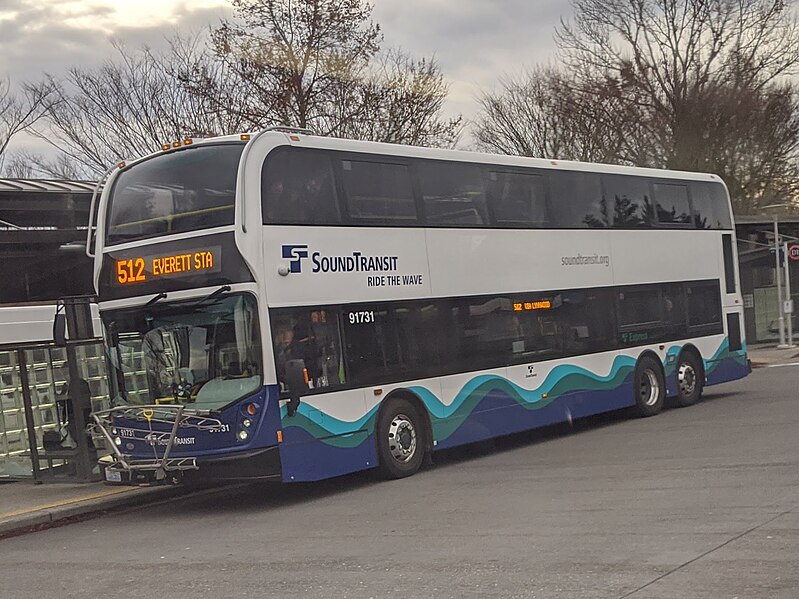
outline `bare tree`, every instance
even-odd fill
[[[799,135],[795,84],[789,80],[799,68],[799,25],[783,1],[768,0],[572,0],[574,20],[562,22],[555,33],[560,52],[558,66],[503,79],[499,91],[481,96],[476,136],[481,144],[512,152],[666,168],[717,172],[727,181],[738,213],[757,211],[759,206],[792,193],[796,181]]]
[[[217,54],[226,59],[239,78],[250,89],[250,99],[239,107],[240,114],[256,127],[277,124],[314,128],[322,134],[330,134],[340,123],[330,123],[327,107],[331,100],[342,96],[345,89],[355,85],[377,51],[382,37],[379,26],[370,21],[372,6],[359,0],[232,0],[237,21],[226,21],[213,33]],[[343,114],[341,118],[351,118],[353,114]]]
[[[374,58],[362,80],[354,87],[332,104],[331,124],[337,125],[330,133],[337,136],[375,141],[439,147],[455,147],[463,128],[462,115],[447,117],[443,114],[444,104],[448,96],[449,87],[435,59],[415,59],[401,50],[390,50],[379,54]],[[358,107],[357,115],[351,116],[353,103]]]
[[[117,55],[95,69],[71,68],[62,82],[50,77],[50,84],[59,89],[59,101],[47,112],[46,129],[38,128],[38,135],[48,141],[73,162],[79,165],[87,176],[97,176],[119,160],[149,154],[164,144],[187,136],[213,136],[237,131],[240,121],[227,112],[218,110],[219,104],[215,99],[196,95],[184,82],[188,74],[201,73],[205,76],[223,78],[205,53],[202,39],[196,36],[187,38],[175,37],[168,51],[159,53],[147,47],[130,50],[120,43],[112,43]]]
[[[4,172],[7,177],[28,179],[37,178],[44,178],[74,180],[83,180],[87,178],[86,170],[63,153],[49,159],[40,153],[24,150],[11,153],[6,162]]]
[[[215,51],[248,92],[248,96],[235,102],[226,101],[226,109],[234,111],[253,128],[282,124],[313,129],[319,134],[399,143],[450,146],[456,142],[462,128],[462,119],[459,115],[449,118],[443,116],[443,106],[448,94],[448,86],[435,59],[415,59],[400,50],[380,52],[382,36],[379,26],[371,21],[372,6],[360,0],[234,0],[237,20],[224,22],[214,33]],[[215,87],[213,80],[200,78],[191,88],[200,95],[227,100]]]
[[[599,80],[610,82],[624,104],[615,119],[638,122],[638,133],[650,149],[634,155],[626,147],[617,159],[670,168],[715,171],[734,184],[730,187],[739,211],[755,210],[764,191],[759,173],[782,171],[796,160],[797,134],[794,113],[788,110],[794,90],[783,81],[799,68],[799,25],[784,1],[772,0],[573,0],[574,21],[562,22],[556,33],[563,63],[583,85]],[[763,106],[781,107],[777,113],[764,113]]]
[[[480,111],[474,121],[473,134],[478,147],[486,150],[518,155],[601,162],[616,161],[623,147],[632,136],[627,135],[632,125],[620,127],[614,116],[620,108],[618,95],[604,88],[604,81],[593,81],[588,85],[569,77],[567,73],[553,67],[525,69],[520,75],[506,75],[499,80],[499,90],[482,92],[477,99]]]
[[[10,79],[0,79],[0,171],[3,167],[7,154],[7,149],[13,137],[28,129],[37,122],[50,107],[54,100],[54,88],[50,85],[24,85],[21,91],[16,93],[13,90]]]

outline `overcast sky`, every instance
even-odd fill
[[[491,88],[501,73],[518,71],[522,66],[548,61],[554,52],[553,31],[560,17],[568,16],[569,2],[564,0],[374,0],[374,20],[382,26],[385,37],[384,47],[400,46],[417,57],[435,55],[452,85],[448,112],[470,116],[475,112],[474,96],[477,90]],[[227,0],[0,0],[0,77],[10,76],[13,82],[38,79],[45,71],[57,76],[73,65],[92,66],[110,55],[109,39],[114,37],[134,46],[144,43],[157,46],[176,30],[193,31],[233,15]]]

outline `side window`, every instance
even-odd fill
[[[337,312],[325,309],[311,310],[279,310],[270,314],[277,377],[282,393],[288,392],[287,371],[292,368],[304,369],[310,392],[318,390],[327,390],[343,385],[347,382],[343,360]]]
[[[342,160],[341,164],[343,185],[350,217],[357,221],[387,224],[410,224],[416,222],[417,218],[415,200],[408,166],[404,164],[353,160]]]
[[[607,205],[603,206],[602,190],[600,176],[594,173],[589,173],[566,171],[552,171],[550,175],[550,220],[552,226],[566,228],[608,227],[609,215]]]
[[[686,296],[687,304],[688,326],[692,328],[701,327],[716,327],[721,328],[722,318],[719,282],[705,283],[694,283],[686,285]]]
[[[667,283],[661,285],[662,318],[664,327],[664,334],[669,338],[677,338],[685,335],[686,331],[686,313],[685,290],[683,283]]]
[[[560,304],[559,315],[563,330],[564,353],[568,355],[606,351],[612,349],[615,344],[615,324],[613,320],[613,298],[612,291],[605,289],[565,291],[559,295]]]
[[[526,227],[545,227],[548,223],[545,189],[545,178],[540,175],[515,172],[497,172],[493,171],[489,173],[490,185],[490,200],[496,224]]]
[[[291,148],[280,148],[269,154],[262,172],[262,190],[263,216],[265,224],[337,224],[341,222],[330,155],[323,152]]]
[[[618,317],[620,329],[642,327],[660,324],[662,320],[660,291],[658,287],[654,285],[623,289],[618,293],[619,303]]]
[[[686,185],[666,183],[653,183],[653,190],[658,222],[664,224],[690,225],[692,221],[690,205],[688,195],[688,190]]]
[[[453,351],[457,362],[464,371],[501,366],[514,362],[514,355],[520,355],[527,351],[520,326],[519,318],[514,312],[512,298],[505,296],[496,297],[464,298],[456,302],[452,309],[455,331]]]
[[[354,385],[382,384],[389,382],[387,377],[402,379],[421,378],[445,372],[451,367],[449,345],[451,337],[450,318],[447,299],[433,303],[416,303],[387,306],[381,305],[349,306],[342,313],[347,358]]]
[[[483,226],[488,223],[485,188],[482,168],[478,165],[449,163],[441,161],[426,160],[418,162],[417,167],[427,223],[431,225],[461,226],[466,227]]]
[[[608,214],[612,226],[620,228],[649,228],[654,221],[654,209],[650,195],[649,180],[643,177],[638,177],[619,175],[604,175],[603,180],[604,190],[602,212]]]
[[[689,188],[693,205],[695,226],[700,229],[732,229],[728,197],[723,186],[719,183],[699,182],[690,182]]]

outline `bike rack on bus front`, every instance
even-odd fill
[[[138,471],[153,471],[156,480],[161,481],[165,479],[168,472],[175,472],[198,469],[195,457],[170,458],[170,454],[180,428],[192,428],[209,431],[222,430],[223,424],[220,420],[203,414],[199,411],[188,409],[183,405],[142,405],[140,406],[120,406],[92,413],[93,422],[89,427],[90,435],[101,434],[114,453],[115,462],[109,467],[116,469],[120,468],[131,473]],[[136,459],[122,451],[121,445],[124,440],[132,440],[143,441],[153,449],[153,459]],[[121,437],[115,421],[119,419],[137,422],[147,422],[147,429],[140,429],[123,426],[127,436]],[[170,430],[153,430],[153,423],[172,425]],[[164,446],[163,456],[158,455],[158,446]]]

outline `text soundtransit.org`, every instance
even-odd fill
[[[609,255],[603,255],[595,254],[587,256],[580,254],[573,256],[561,256],[561,262],[562,266],[596,265],[603,265],[607,267],[610,263],[610,259]]]

